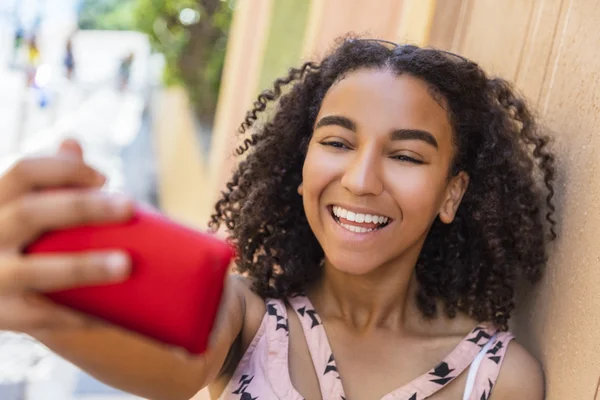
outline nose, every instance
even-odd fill
[[[381,177],[381,167],[374,151],[366,151],[360,152],[356,152],[350,161],[348,166],[341,180],[341,185],[357,196],[372,195],[378,195],[382,193],[383,189],[383,183]]]

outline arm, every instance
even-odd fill
[[[187,400],[216,378],[221,369],[231,347],[242,328],[245,308],[244,292],[248,289],[240,278],[228,277],[228,282],[213,334],[210,348],[204,355],[192,356],[179,349],[173,349],[132,333],[108,325],[98,324],[84,328],[49,330],[33,333],[33,336],[58,354],[81,368],[99,380],[119,389],[153,400]]]
[[[491,395],[490,400],[544,400],[544,375],[540,363],[519,344],[513,340],[509,345],[505,357],[499,376]]]

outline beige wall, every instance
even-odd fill
[[[594,399],[600,372],[600,181],[597,176],[600,170],[600,54],[597,50],[600,43],[600,3],[594,0],[551,1],[495,0],[459,1],[451,0],[444,7],[459,7],[445,14],[442,6],[438,8],[431,37],[433,43],[461,53],[479,62],[488,70],[513,80],[537,109],[542,119],[555,134],[559,173],[556,184],[559,226],[559,239],[552,245],[550,265],[541,285],[534,289],[530,287],[513,326],[519,338],[543,363],[547,373],[547,399]]]
[[[421,45],[428,41],[432,17],[437,3],[435,0],[361,0],[312,0],[304,52],[306,58],[319,59],[332,47],[335,39],[351,32],[366,37],[397,41],[409,42]]]
[[[306,57],[312,59],[319,59],[331,48],[335,39],[350,32],[370,37],[391,40],[395,38],[403,4],[406,0],[354,0],[350,2],[346,0],[312,0],[309,18],[309,24],[304,52]]]
[[[199,229],[205,225],[209,189],[201,183],[206,179],[206,167],[196,133],[192,114],[187,94],[183,88],[170,88],[164,90],[157,98],[157,104],[152,105],[154,110],[160,110],[155,119],[153,128],[154,134],[154,142],[158,157],[158,186],[159,202],[162,210],[172,218]]]

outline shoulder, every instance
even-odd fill
[[[211,377],[210,379],[228,377],[233,372],[239,360],[252,340],[259,328],[266,309],[264,302],[252,289],[252,282],[245,277],[235,274],[227,276],[220,308],[211,337],[212,349],[211,354],[216,364],[221,366],[218,374]]]
[[[252,286],[253,282],[250,278],[242,276],[238,274],[233,274],[228,277],[228,285],[235,294],[239,301],[242,307],[243,320],[241,340],[244,348],[253,338],[259,328],[266,310],[265,300],[252,290]]]
[[[246,314],[249,313],[257,312],[262,315],[266,311],[265,300],[256,293],[253,289],[253,282],[251,278],[236,274],[230,274],[227,279],[227,285],[233,290],[236,295],[242,302]]]
[[[501,369],[490,400],[513,400],[517,399],[538,400],[544,400],[544,377],[542,368],[539,362],[522,346],[513,339],[508,346]]]

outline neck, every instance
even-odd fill
[[[419,252],[416,253],[377,268],[368,274],[360,275],[352,275],[339,270],[326,259],[323,276],[319,281],[309,292],[310,297],[317,306],[320,315],[341,320],[347,325],[360,332],[366,332],[382,327],[399,331],[407,328],[407,322],[420,318],[421,314],[416,305],[415,300],[417,285],[414,270]]]

